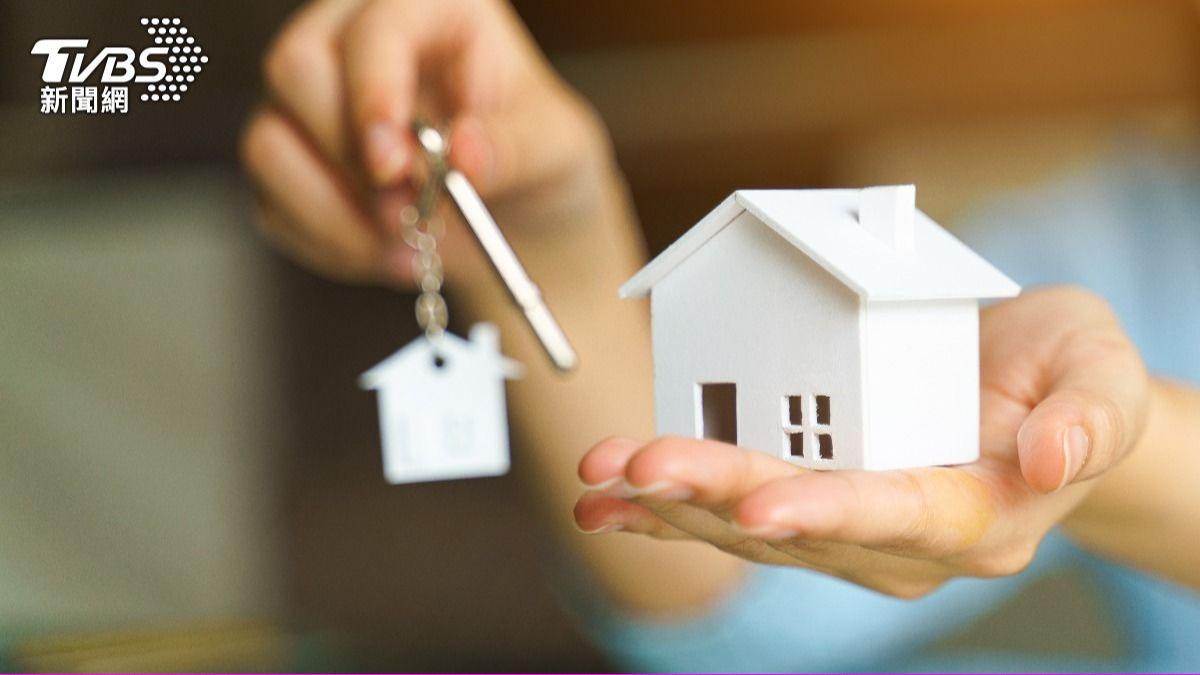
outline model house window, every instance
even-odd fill
[[[819,457],[822,459],[833,459],[833,448],[831,435],[827,433],[818,434],[819,448]]]
[[[784,396],[782,404],[784,436],[784,452],[793,457],[804,457],[804,397],[800,395]]]
[[[808,443],[810,448],[815,448],[820,459],[833,459],[834,451],[831,430],[831,398],[827,395],[789,395],[782,398],[783,452],[789,457],[804,457],[806,434],[814,439]]]
[[[785,425],[795,426],[799,427],[803,425],[803,396],[787,396],[785,399],[786,414]]]
[[[787,449],[790,455],[796,457],[804,457],[804,431],[785,431]]]
[[[819,395],[815,397],[816,401],[816,424],[821,425],[830,425],[830,396]]]
[[[737,438],[736,385],[732,383],[705,383],[697,385],[697,437],[736,444]]]

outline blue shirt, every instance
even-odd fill
[[[704,615],[684,621],[652,621],[621,614],[594,600],[586,604],[584,622],[620,667],[653,671],[1010,670],[1142,670],[1171,671],[1200,669],[1200,594],[1096,558],[1053,532],[1043,543],[1032,566],[1021,574],[1000,580],[958,579],[917,602],[893,599],[820,574],[793,568],[756,567],[739,590]],[[966,242],[1024,286],[1069,283],[1084,285],[1109,300],[1153,372],[1200,384],[1200,170],[1139,147],[1084,174],[1028,194],[1006,195],[983,208],[955,231]],[[979,649],[940,654],[928,647],[972,620],[986,615],[1031,583],[1063,567],[1088,578],[1107,614],[1094,620],[1110,622],[1120,641],[1108,658],[1060,657]],[[1033,626],[1044,617],[1028,616]]]

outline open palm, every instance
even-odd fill
[[[1057,288],[1033,292],[981,312],[981,459],[971,465],[891,471],[810,472],[765,454],[714,441],[667,437],[646,443],[616,438],[600,442],[584,456],[578,472],[590,489],[576,502],[576,522],[586,532],[626,531],[667,539],[698,539],[753,562],[811,568],[899,597],[919,597],[955,576],[1008,576],[1026,567],[1046,533],[1083,500],[1099,476],[1132,448],[1143,427],[1149,382],[1139,356],[1104,302],[1081,289]]]

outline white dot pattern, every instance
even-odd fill
[[[201,65],[209,62],[208,55],[201,55],[202,50],[179,17],[141,17],[138,22],[152,38],[155,45],[165,45],[158,53],[167,55],[168,72],[163,75],[160,83],[150,83],[146,85],[146,92],[140,95],[140,101],[163,102],[180,102],[182,92],[187,92],[189,88],[184,82],[191,83],[195,82],[195,73],[199,73],[202,69]]]

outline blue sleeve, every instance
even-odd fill
[[[1045,541],[1032,567],[1017,576],[996,580],[959,579],[918,601],[898,600],[824,575],[795,568],[755,566],[739,588],[702,615],[686,619],[657,620],[619,612],[595,597],[573,603],[582,613],[584,627],[623,669],[647,672],[780,672],[881,669],[894,669],[897,663],[910,658],[915,650],[988,611],[1045,572],[1075,554],[1075,549],[1062,538],[1052,536]]]
[[[1153,373],[1200,383],[1200,216],[1200,192],[1196,168],[1176,163],[1151,152],[1124,152],[1118,161],[1093,166],[1089,171],[1030,194],[1004,196],[969,217],[955,232],[966,243],[1027,289],[1046,284],[1079,284],[1107,299]]]

